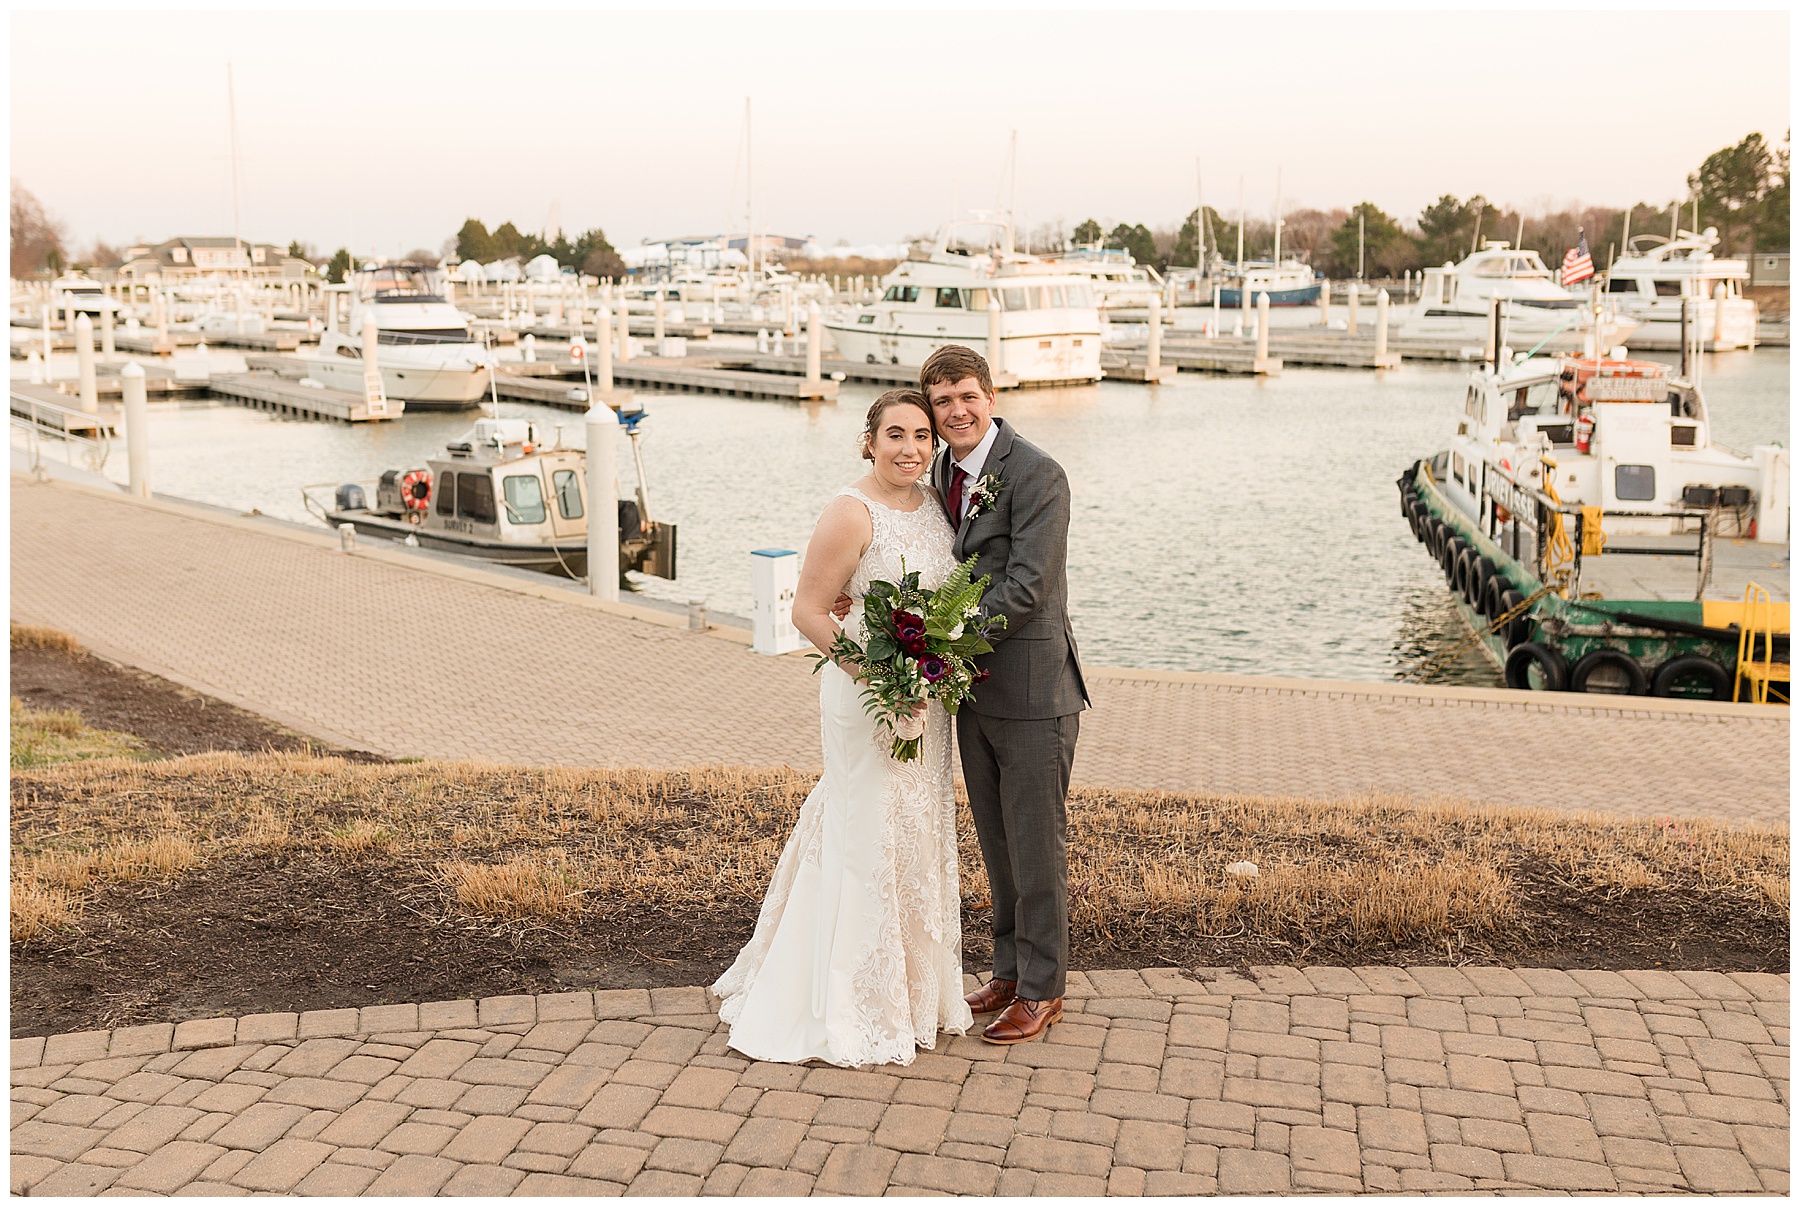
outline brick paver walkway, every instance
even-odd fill
[[[817,685],[803,659],[753,657],[738,642],[624,618],[587,606],[399,563],[397,550],[346,557],[331,536],[227,520],[201,510],[160,507],[14,475],[12,487],[12,618],[65,629],[91,648],[332,741],[397,756],[454,757],[514,762],[667,767],[720,763],[817,768]],[[1455,690],[1397,692],[1382,685],[1294,682],[1096,670],[1074,772],[1077,783],[1153,789],[1323,796],[1378,792],[1644,815],[1690,814],[1745,821],[1786,822],[1788,718],[1717,707]]]
[[[730,1052],[705,989],[616,990],[211,1019],[13,1041],[13,1193],[353,1194],[881,1194],[889,1190],[1061,1195],[1484,1190],[1787,1193],[1788,1183],[1788,977],[1768,974],[1265,967],[1248,980],[1220,969],[1073,974],[1067,1018],[1042,1042],[1003,1049],[958,1036],[906,1066],[857,1070],[751,1062]]]

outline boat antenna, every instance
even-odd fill
[[[1629,250],[1630,230],[1633,206],[1628,206],[1625,211],[1623,231],[1619,247],[1629,257]],[[1612,266],[1612,261],[1609,256],[1609,271]]]
[[[1474,254],[1480,247],[1481,224],[1485,213],[1485,201],[1477,209],[1477,214],[1470,254]]]
[[[756,274],[755,247],[755,220],[752,161],[752,132],[751,97],[745,96],[745,119],[744,142],[746,195],[747,210],[746,215],[747,236],[746,241],[746,256],[749,274],[754,282]]]
[[[1010,163],[1008,176],[1010,189],[1008,207],[1009,242],[1011,242],[1011,228],[1016,225],[1017,163],[1017,133],[1016,128],[1011,131]],[[1011,252],[1013,248],[1009,246],[1007,250]]]
[[[228,107],[234,230],[234,250],[242,250],[240,185],[233,63],[228,59],[227,68]]]
[[[1514,245],[1516,249],[1523,249],[1523,232],[1525,221],[1525,217],[1521,211],[1518,219],[1516,240]]]

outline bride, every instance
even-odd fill
[[[893,761],[889,726],[864,712],[859,666],[835,661],[820,672],[824,773],[804,804],[772,878],[751,940],[714,987],[733,1048],[754,1059],[789,1062],[817,1059],[838,1065],[910,1064],[919,1048],[934,1048],[938,1032],[964,1034],[973,1022],[963,998],[956,832],[948,717],[935,701],[922,709],[924,736],[919,759]],[[922,587],[935,590],[955,568],[952,530],[940,501],[923,481],[935,450],[936,433],[929,405],[917,391],[893,389],[870,406],[860,446],[871,470],[827,505],[808,546],[793,606],[794,625],[822,652],[829,651],[838,630],[830,610],[841,591],[855,601],[846,623],[851,636],[861,641],[862,597],[873,580],[895,581],[916,570]]]

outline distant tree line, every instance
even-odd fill
[[[1516,207],[1498,206],[1479,195],[1462,200],[1446,193],[1407,224],[1366,200],[1349,209],[1302,209],[1283,215],[1282,256],[1294,255],[1335,278],[1355,277],[1359,266],[1359,218],[1362,273],[1369,277],[1391,277],[1461,258],[1490,238],[1537,251],[1553,267],[1585,232],[1595,263],[1602,268],[1625,251],[1626,209],[1593,205],[1527,217]],[[1640,202],[1630,207],[1629,234],[1667,236],[1674,225],[1686,229],[1717,228],[1720,240],[1715,255],[1732,256],[1789,247],[1789,138],[1775,148],[1756,132],[1712,154],[1687,179],[1688,197],[1660,207]],[[1109,233],[1091,217],[1074,228],[1070,242],[1121,249],[1160,270],[1195,265],[1200,213],[1196,208],[1178,228],[1153,230],[1121,221]],[[1207,253],[1236,259],[1239,221],[1206,207]],[[1274,250],[1274,223],[1267,218],[1247,218],[1242,225],[1245,259],[1268,259]]]
[[[514,257],[524,262],[543,254],[552,255],[559,264],[596,277],[622,277],[626,266],[598,227],[581,233],[572,241],[561,231],[551,240],[539,234],[522,234],[510,220],[490,232],[480,220],[469,217],[455,235],[455,255],[462,260],[475,260],[485,263]]]

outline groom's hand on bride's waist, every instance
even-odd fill
[[[831,610],[833,616],[841,622],[847,617],[853,605],[853,599],[846,593],[840,593],[835,600]]]

